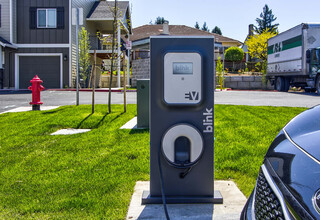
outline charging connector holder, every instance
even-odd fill
[[[198,162],[202,155],[203,151],[203,138],[201,134],[198,129],[193,126],[189,124],[176,124],[168,129],[163,136],[161,150],[162,148],[162,153],[167,162],[171,165],[177,168],[188,168],[194,166]]]

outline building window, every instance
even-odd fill
[[[56,28],[57,26],[57,10],[55,9],[38,9],[37,12],[37,27],[40,28]]]

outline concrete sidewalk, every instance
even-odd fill
[[[239,220],[241,212],[245,204],[247,199],[237,187],[234,182],[230,181],[214,181],[214,189],[220,191],[223,197],[223,204],[219,204],[215,205],[211,204],[171,204],[167,205],[169,215],[171,220],[213,220]],[[136,184],[127,215],[127,220],[166,220],[163,208],[163,205],[141,205],[142,193],[145,190],[149,190],[149,182],[145,181],[138,181]]]
[[[1,114],[7,113],[11,112],[11,113],[15,112],[19,112],[32,111],[32,106],[27,106],[25,107],[18,107],[7,111],[1,112],[0,113]],[[43,111],[56,109],[57,108],[61,106],[40,106],[40,110]]]

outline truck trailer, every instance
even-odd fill
[[[316,91],[319,96],[320,94],[320,23],[303,23],[292,28],[273,37],[268,40],[267,72],[266,78],[270,81],[271,85],[274,85],[275,90],[287,92],[291,86],[300,87],[306,91]]]

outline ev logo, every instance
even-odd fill
[[[199,100],[199,92],[193,91],[189,91],[191,92],[185,93],[185,99],[193,101],[196,100],[196,101]]]

